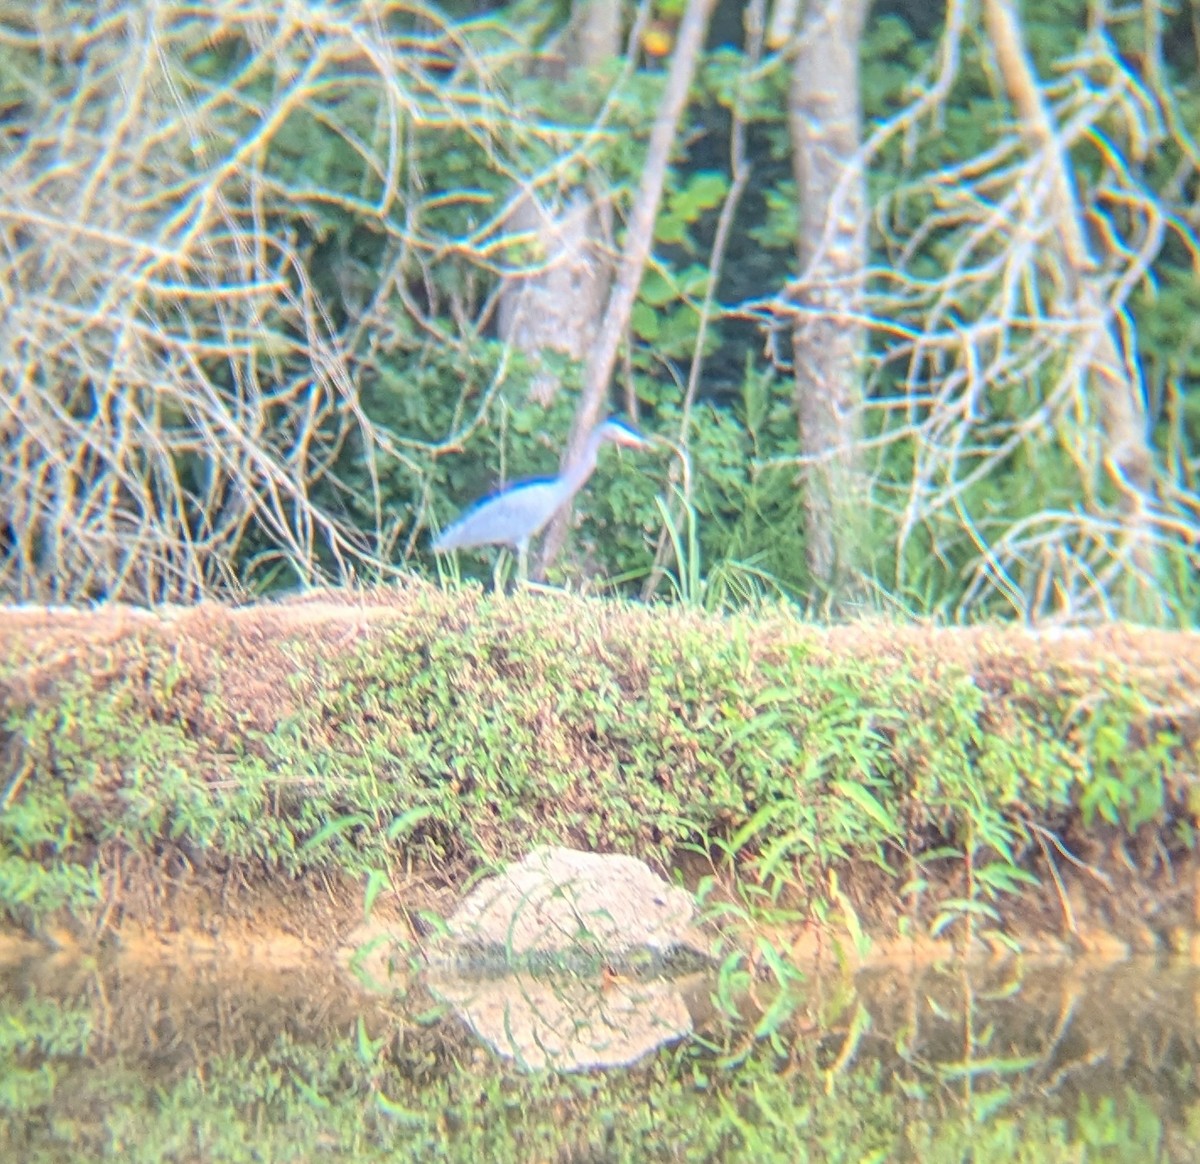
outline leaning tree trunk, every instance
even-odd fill
[[[581,186],[565,192],[530,188],[516,203],[506,222],[510,232],[532,240],[528,250],[538,256],[537,265],[509,278],[500,298],[497,319],[500,336],[530,356],[534,369],[532,394],[543,403],[549,403],[559,387],[558,378],[540,362],[541,352],[551,349],[582,361],[595,337],[611,284],[611,224],[607,201]],[[615,58],[620,51],[621,5],[610,0],[574,0],[571,20],[565,35],[562,55],[552,66],[564,74],[593,69],[607,58]]]
[[[627,235],[614,284],[599,329],[585,359],[583,394],[577,408],[569,446],[563,458],[564,465],[577,460],[593,427],[601,418],[621,339],[627,328],[650,250],[670,157],[716,0],[688,0],[678,31],[663,95],[650,136],[646,159],[629,219]],[[570,518],[569,505],[550,523],[537,572],[539,577],[561,550]]]
[[[1094,258],[1064,147],[1042,95],[1012,0],[984,0],[984,21],[1008,95],[1021,119],[1024,138],[1040,159],[1047,187],[1046,209],[1053,217],[1059,249],[1052,259],[1060,267],[1065,301],[1055,306],[1057,314],[1068,320],[1077,336],[1072,361],[1079,370],[1081,391],[1093,391],[1098,404],[1105,451],[1105,468],[1119,498],[1122,538],[1136,585],[1122,612],[1133,617],[1156,613],[1157,556],[1151,520],[1154,502],[1154,463],[1144,406],[1144,393],[1134,362],[1125,359],[1116,332],[1117,325],[1099,278],[1101,267]]]
[[[859,49],[868,0],[809,0],[794,61],[789,116],[798,199],[798,254],[801,277],[789,290],[796,317],[793,329],[794,385],[805,495],[807,562],[814,581],[834,607],[848,599],[859,575],[865,488],[860,464],[861,358],[865,335],[860,308],[866,256],[866,179],[857,154],[861,139],[862,117],[859,89]]]

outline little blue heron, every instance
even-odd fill
[[[518,574],[521,581],[527,577],[529,541],[544,528],[558,511],[574,497],[594,471],[600,446],[607,441],[630,448],[647,449],[651,444],[634,429],[621,421],[609,420],[596,426],[590,433],[583,453],[557,477],[520,481],[472,506],[436,538],[432,548],[437,552],[494,544],[513,546],[518,553]]]

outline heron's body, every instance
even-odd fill
[[[506,544],[516,548],[541,532],[565,501],[558,478],[525,480],[470,507],[436,539],[433,549],[440,552],[492,544]]]
[[[620,422],[609,420],[594,428],[580,457],[557,477],[522,481],[472,506],[440,534],[432,546],[436,552],[494,544],[511,546],[518,552],[521,576],[525,577],[529,540],[544,529],[557,512],[572,499],[594,471],[600,446],[606,441],[637,448],[648,448],[646,440],[634,430]]]

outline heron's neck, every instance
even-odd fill
[[[587,443],[577,460],[567,466],[560,477],[564,498],[570,498],[578,491],[591,475],[596,466],[599,448],[604,438],[602,433],[596,428],[589,436]]]

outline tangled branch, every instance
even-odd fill
[[[395,333],[394,296],[410,304],[419,327],[433,315],[410,294],[424,267],[457,250],[485,266],[503,234],[504,206],[483,205],[477,221],[454,231],[475,194],[425,191],[411,157],[422,131],[452,129],[511,181],[523,135],[556,136],[554,127],[522,126],[495,78],[515,46],[493,29],[488,59],[422,4],[309,7],[231,0],[198,10],[169,0],[134,6],[109,0],[99,4],[0,5],[0,67],[18,81],[0,130],[0,593],[24,601],[58,602],[103,597],[159,602],[244,592],[280,571],[294,583],[386,571],[393,530],[380,503],[374,456],[382,449],[419,472],[422,449],[406,446],[366,417],[357,383]],[[358,300],[358,313],[336,312],[312,265],[312,252],[333,213],[367,224],[386,245],[383,274],[339,271],[341,302]],[[331,478],[349,441],[360,450],[375,489],[373,529],[351,521],[333,501],[346,486]]]

